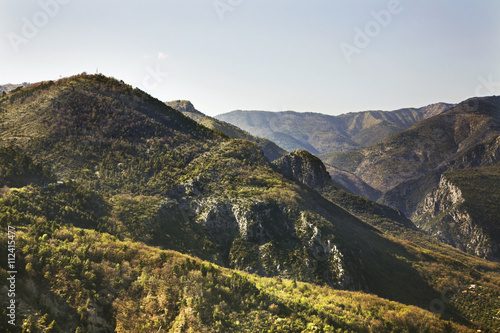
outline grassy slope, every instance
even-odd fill
[[[66,331],[88,332],[92,331],[141,332],[161,331],[236,332],[253,332],[267,330],[274,332],[334,332],[339,329],[344,332],[369,332],[374,331],[395,332],[412,330],[439,331],[451,330],[467,332],[466,328],[440,320],[436,315],[418,308],[388,301],[373,295],[341,291],[288,280],[262,278],[222,268],[173,251],[164,251],[135,242],[118,240],[109,234],[69,227],[63,227],[48,231],[41,228],[17,229],[18,278],[17,282],[18,329],[10,332],[21,331],[20,326],[33,332],[44,329],[51,332]],[[3,266],[0,273],[3,280],[8,276]],[[2,329],[13,329],[2,320]],[[7,242],[3,233],[0,241]]]

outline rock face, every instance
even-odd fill
[[[465,200],[461,189],[454,184],[443,175],[437,188],[427,195],[417,208],[412,219],[417,226],[437,238],[438,240],[472,254],[492,260],[500,260],[499,244],[492,237],[488,229],[480,225],[471,215],[464,204]]]
[[[304,280],[326,283],[335,288],[350,290],[367,290],[361,271],[360,260],[347,260],[353,257],[352,250],[334,237],[330,230],[318,226],[308,212],[290,209],[283,205],[256,199],[241,199],[198,196],[196,190],[193,191],[193,183],[178,188],[180,196],[176,200],[177,204],[164,209],[180,211],[188,225],[194,223],[209,235],[210,239],[217,247],[216,261],[229,267],[266,276],[281,276],[287,278],[300,277]],[[178,212],[165,212],[165,216],[178,214]]]
[[[332,184],[332,179],[321,160],[308,152],[304,150],[296,150],[286,155],[272,163],[277,166],[283,174],[290,178],[294,178],[302,183],[314,188],[324,187]]]

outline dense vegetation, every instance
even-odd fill
[[[395,303],[367,294],[337,291],[291,280],[265,279],[226,269],[171,251],[163,251],[130,241],[119,241],[109,234],[69,227],[50,229],[38,224],[18,231],[17,242],[19,250],[18,265],[23,265],[19,275],[17,301],[28,309],[18,321],[17,330],[13,330],[2,321],[2,329],[21,332],[55,332],[59,331],[92,332],[149,332],[153,331],[242,332],[380,332],[421,331],[427,332],[468,331],[465,327],[440,320],[436,315],[418,308]],[[0,273],[3,280],[7,277],[6,271],[2,266]],[[2,235],[1,243],[7,241]],[[5,318],[5,307],[1,308]]]
[[[7,147],[0,147],[0,184],[7,187],[20,187],[32,183],[40,185],[55,181],[55,179],[48,169],[39,164],[34,163],[32,159],[26,155],[21,153],[15,148],[12,145]]]
[[[25,331],[39,329],[94,331],[260,331],[426,331],[461,329],[451,319],[469,327],[486,329],[495,327],[494,315],[500,307],[498,296],[500,285],[499,265],[473,257],[438,243],[404,224],[389,210],[345,193],[334,199],[277,171],[255,144],[245,140],[235,140],[200,125],[146,94],[119,81],[98,75],[80,75],[72,78],[32,85],[10,93],[0,99],[0,136],[5,152],[3,177],[19,169],[18,178],[26,180],[15,189],[6,188],[0,201],[0,221],[4,232],[8,224],[16,227],[21,301],[26,305],[18,309]],[[481,300],[461,297],[456,289],[474,283],[482,287]],[[451,289],[444,308],[436,310],[429,305]],[[331,287],[370,292],[378,296],[356,292],[334,291]],[[440,312],[441,318],[413,306]],[[248,273],[273,277],[265,279]]]

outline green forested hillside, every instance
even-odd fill
[[[65,331],[67,327],[84,331],[222,331],[314,331],[316,325],[326,332],[339,329],[357,331],[410,331],[421,325],[423,331],[444,330],[454,325],[451,319],[470,328],[491,328],[495,326],[494,314],[499,310],[500,264],[479,259],[439,243],[399,222],[398,217],[387,214],[379,225],[371,217],[386,213],[382,208],[358,205],[356,197],[344,196],[341,206],[309,186],[279,171],[253,142],[236,140],[202,126],[141,91],[117,80],[98,75],[85,74],[53,82],[43,82],[10,93],[0,99],[0,136],[3,146],[15,150],[3,163],[4,174],[12,174],[21,161],[28,161],[20,176],[26,180],[15,188],[6,188],[0,201],[0,219],[4,238],[8,224],[18,230],[19,300],[26,304],[19,307],[19,325],[45,327]],[[482,287],[481,299],[462,298],[461,289],[472,283]],[[50,181],[31,180],[31,170],[36,170]],[[444,292],[449,296],[439,309],[432,306]],[[441,318],[408,305],[440,313]],[[375,294],[382,299],[352,290]],[[312,298],[325,300],[312,304]],[[198,257],[186,259],[187,254]]]
[[[451,331],[468,332],[465,327],[441,320],[434,314],[415,307],[385,300],[373,295],[334,290],[291,280],[266,279],[222,268],[176,252],[161,250],[128,240],[120,241],[109,234],[66,226],[62,227],[48,228],[40,224],[32,224],[26,228],[17,228],[18,264],[17,286],[18,324],[14,329],[2,319],[0,328],[6,332],[172,332],[256,332],[260,331],[281,332],[349,332]],[[0,276],[5,280],[8,275],[4,268],[0,268]],[[1,240],[4,244],[7,238],[3,234]],[[3,318],[6,310],[2,307]]]

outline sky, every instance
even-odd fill
[[[0,0],[0,84],[52,80],[85,72],[112,76],[141,89],[163,101],[189,99],[198,110],[212,116],[238,109],[247,110],[318,112],[334,115],[365,110],[391,110],[407,107],[418,107],[438,102],[457,103],[470,97],[500,94],[500,0],[389,0],[385,1],[371,0],[147,0],[143,1],[47,0],[32,1]]]

